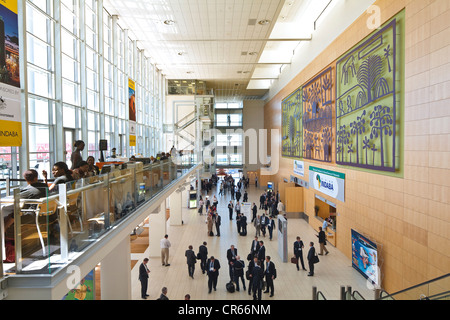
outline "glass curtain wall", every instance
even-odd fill
[[[27,76],[27,86],[23,93],[23,110],[27,115],[28,134],[24,147],[27,152],[26,162],[21,162],[22,166],[36,168],[41,175],[43,168],[50,173],[52,164],[58,161],[67,161],[70,168],[70,157],[75,139],[85,141],[84,159],[91,154],[97,161],[100,157],[99,139],[108,139],[108,150],[104,156],[108,157],[112,148],[116,148],[118,155],[126,157],[136,154],[151,156],[161,151],[162,111],[164,107],[165,78],[138,46],[135,40],[130,38],[127,31],[121,28],[117,18],[109,14],[104,8],[101,0],[26,0],[21,2],[24,7],[24,30],[21,35],[26,49],[26,55],[21,57],[21,64]],[[130,148],[129,143],[128,116],[128,78],[136,82],[137,125],[136,134],[138,138],[136,147]],[[14,176],[11,158],[18,163],[18,151],[14,148],[3,148],[1,152],[1,159],[8,159],[9,176]],[[19,168],[23,171],[29,168]]]

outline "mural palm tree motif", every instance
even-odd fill
[[[354,152],[353,148],[353,144],[349,144],[351,145],[348,145],[348,151],[347,151],[350,156],[350,161],[348,162],[352,163],[352,153]]]
[[[357,117],[357,120],[352,122],[350,125],[351,134],[356,136],[356,150],[357,164],[359,164],[359,135],[365,132],[365,121],[364,117],[366,114],[366,110],[364,110],[360,117]]]
[[[384,78],[379,78],[381,75],[383,70],[383,66],[381,57],[377,55],[372,55],[362,62],[357,74],[357,79],[358,81],[365,91],[367,96],[367,100],[370,104],[370,102],[374,101],[375,97],[373,94],[373,90],[378,81],[384,81],[385,82]]]
[[[291,148],[290,152],[292,155],[293,151],[294,145],[296,135],[296,131],[295,120],[293,116],[292,115],[289,119],[288,132],[288,134],[290,142],[290,148]]]
[[[368,165],[368,150],[372,149],[371,148],[370,142],[371,142],[367,137],[366,135],[363,141],[363,150],[367,151],[366,152],[366,165]]]
[[[331,161],[330,156],[331,156],[331,152],[332,134],[332,129],[330,128],[324,128],[322,134],[322,140],[324,155],[324,160],[327,161]]]
[[[385,54],[384,55],[388,63],[389,73],[393,72],[392,71],[389,57],[391,56],[391,46],[389,45],[388,44],[387,48],[384,49]]]
[[[340,150],[342,154],[341,157],[341,161],[344,161],[344,154],[345,150],[344,145],[347,145],[349,142],[350,134],[346,129],[346,125],[344,125],[340,127],[338,132],[337,133],[338,138],[338,142],[341,146]]]
[[[381,162],[381,166],[383,167],[385,166],[384,159],[384,155],[383,136],[392,136],[393,132],[391,126],[393,123],[392,117],[390,113],[392,108],[379,105],[374,107],[374,111],[370,115],[371,122],[370,120],[371,131],[370,138],[372,139],[380,137],[380,146]]]
[[[324,95],[324,101],[328,101],[330,99],[331,101],[331,97],[327,97],[327,92],[330,91],[331,93],[332,82],[331,75],[329,78],[328,75],[325,75],[324,80],[323,78],[323,83],[322,87]]]

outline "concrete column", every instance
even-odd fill
[[[170,225],[173,226],[180,226],[183,224],[182,221],[182,191],[177,190],[171,194],[169,198],[170,204]]]
[[[182,192],[182,203],[181,207],[184,208],[188,208],[189,199],[190,193],[190,187],[189,184],[186,188],[186,190]]]
[[[160,241],[164,238],[165,234],[167,234],[166,213],[165,214],[166,205],[164,200],[159,207],[149,216],[149,257],[160,257],[161,255]]]
[[[109,253],[101,262],[100,276],[101,290],[101,300],[130,300],[132,296],[131,293],[131,260],[130,237],[128,236],[118,244],[116,248]]]

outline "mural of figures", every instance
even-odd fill
[[[303,93],[302,97],[303,105],[303,125],[304,145],[303,147],[305,151],[303,158],[325,162],[332,162],[332,157],[331,153],[333,140],[332,134],[333,102],[332,86],[333,87],[332,69],[331,66],[303,86]]]
[[[398,168],[399,139],[400,93],[400,42],[401,38],[398,34],[403,22],[403,12],[368,37],[339,59],[336,64],[336,118],[336,160],[337,164],[390,172],[395,172]]]
[[[282,156],[292,158],[301,158],[303,155],[303,147],[302,124],[302,113],[301,88],[299,88],[282,102],[282,129],[283,133],[282,140]]]

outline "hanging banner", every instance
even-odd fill
[[[129,146],[131,147],[135,147],[136,145],[136,105],[135,86],[135,82],[129,78],[128,82],[129,92]]]
[[[310,186],[318,191],[323,193],[340,201],[345,202],[345,174],[309,166],[309,178]]]
[[[0,3],[0,146],[14,147],[21,146],[22,142],[22,137],[20,83],[19,52],[18,29],[17,0],[2,0]]]

